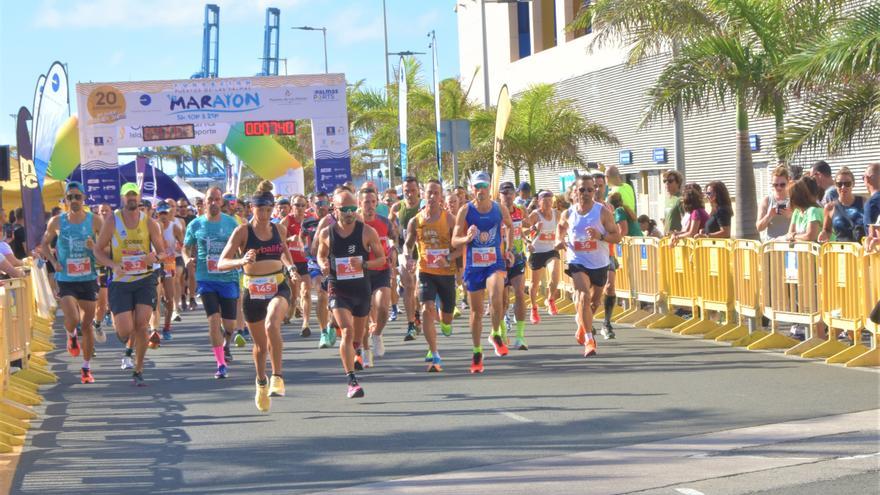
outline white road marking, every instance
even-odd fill
[[[851,460],[868,458],[878,456],[880,456],[880,452],[876,452],[878,453],[865,454],[846,457],[840,457],[836,459],[838,460]]]
[[[519,422],[528,423],[532,423],[535,421],[530,419],[512,412],[502,410],[498,410],[499,413],[507,417]]]
[[[415,375],[418,374],[406,368],[398,366],[392,366],[391,369],[393,369],[407,375]]]
[[[681,494],[684,495],[705,495],[704,493],[694,489],[686,488],[676,488],[675,490]]]

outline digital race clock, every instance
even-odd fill
[[[245,136],[285,135],[289,136],[296,134],[296,126],[294,120],[269,120],[265,121],[244,121]]]
[[[195,137],[194,124],[180,124],[178,125],[148,126],[142,127],[142,138],[144,142],[157,141],[164,141],[173,140],[192,139]]]

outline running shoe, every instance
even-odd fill
[[[217,379],[223,379],[227,378],[228,374],[228,369],[226,365],[218,365],[216,373],[215,371],[214,378]]]
[[[491,314],[491,306],[487,301],[486,306],[484,312],[484,317],[489,317]]]
[[[371,347],[374,351],[376,357],[384,357],[385,353],[384,339],[382,335],[377,335],[375,336],[371,336]]]
[[[531,310],[530,320],[532,324],[539,324],[540,322],[540,316],[538,312],[538,308],[536,305],[532,305]]]
[[[223,346],[225,361],[230,362],[234,361],[234,358],[231,352],[231,350],[228,344],[227,344]]]
[[[181,316],[177,310],[174,310],[172,313],[172,320],[175,322],[180,322],[182,321],[182,317]]]
[[[310,336],[311,335],[311,331],[309,327],[304,327],[306,328],[302,328],[300,335],[301,337],[306,338]]]
[[[286,325],[290,324],[291,321],[290,318],[284,318],[282,324],[282,325]]]
[[[156,348],[160,347],[161,340],[161,336],[157,330],[152,330],[148,342],[148,347],[152,349],[156,349]]]
[[[579,326],[575,334],[575,338],[576,340],[579,345],[584,345],[586,339],[585,334],[586,336],[586,330],[582,327]]]
[[[416,327],[414,323],[410,322],[408,325],[407,331],[404,338],[404,341],[411,341],[415,340],[416,331]]]
[[[294,317],[300,319],[301,319],[303,315],[302,314],[301,308],[297,306],[295,309]]]
[[[441,330],[441,332],[444,336],[449,337],[452,335],[453,331],[452,325],[446,325],[441,322],[439,325]]]
[[[354,369],[357,371],[361,371],[364,369],[363,362],[363,358],[360,354],[356,354],[354,364]]]
[[[597,354],[596,347],[596,343],[595,339],[591,339],[584,344],[584,357],[588,357],[593,356]]]
[[[482,353],[473,353],[472,363],[470,367],[470,373],[474,374],[479,373],[483,373],[484,369],[483,362],[483,357]]]
[[[233,340],[235,345],[238,347],[243,347],[246,345],[246,341],[241,330],[237,330]]]
[[[325,329],[321,331],[318,349],[322,349],[331,347],[330,340],[329,331]]]
[[[107,326],[112,326],[112,319],[110,313],[108,312],[104,317],[104,325]]]
[[[172,333],[169,327],[168,329],[163,329],[162,334],[162,340],[167,341],[173,340],[172,339]]]
[[[528,350],[528,346],[524,338],[516,338],[514,342],[514,347],[519,350],[527,351]]]
[[[282,376],[272,375],[269,381],[269,395],[273,397],[284,397],[286,393],[285,388],[285,384]]]
[[[76,334],[75,333],[72,335],[68,335],[67,344],[67,350],[71,356],[75,357],[79,356],[80,352],[80,347],[79,347]]]
[[[77,324],[76,327],[75,331],[77,336],[80,337],[82,336],[82,331],[81,324]]]
[[[249,339],[250,339],[250,333],[248,328],[246,327],[240,330],[240,331],[246,340]]]
[[[419,312],[416,312],[415,316],[414,321],[416,328],[416,334],[419,335],[421,334],[421,328],[422,324],[420,314]]]
[[[489,343],[493,346],[496,356],[501,357],[508,355],[508,348],[504,342],[501,335],[496,334],[494,335],[490,335],[488,339]]]
[[[145,382],[141,372],[136,371],[132,373],[132,385],[138,387],[144,387],[146,386],[146,382]]]
[[[437,358],[432,360],[427,369],[427,372],[431,373],[432,372],[441,372],[443,371],[441,358],[437,357]]]
[[[505,344],[509,344],[509,340],[508,336],[513,330],[513,322],[511,317],[509,313],[505,313],[504,318],[504,325],[502,326],[501,333],[502,339]]]
[[[433,360],[433,354],[431,350],[429,349],[426,354],[424,358],[424,361],[427,362],[432,362]]]
[[[107,339],[106,334],[98,321],[95,321],[94,324],[95,334],[95,338],[96,342],[101,343],[105,343]]]
[[[196,298],[190,298],[189,307],[190,311],[193,311],[197,309],[197,305],[195,299]]]
[[[558,314],[558,310],[554,299],[548,299],[547,304],[548,313],[553,316],[559,315]]]
[[[81,383],[84,384],[90,384],[95,382],[95,380],[92,374],[91,373],[90,369],[86,368],[82,368],[81,371]]]
[[[389,316],[389,320],[391,321],[395,321],[398,319],[399,311],[398,307],[396,304],[391,306],[391,311]]]
[[[364,368],[372,368],[374,365],[373,354],[373,350],[371,349],[365,349],[364,352]]]
[[[460,309],[463,311],[469,309],[469,306],[466,300],[464,299],[462,299],[459,304]]]
[[[260,380],[256,379],[255,405],[260,412],[268,412],[271,405],[271,399],[269,393],[268,381],[264,381],[261,385]]]
[[[360,385],[356,381],[349,383],[348,387],[347,398],[361,398],[365,396],[364,391]]]
[[[338,333],[337,335],[337,328],[331,325],[328,329],[328,333],[330,345],[331,347],[335,347],[336,345]]]
[[[615,334],[611,325],[604,324],[601,329],[600,333],[606,341],[607,340],[614,339],[616,338]]]
[[[133,369],[134,366],[132,358],[129,356],[124,356],[121,361],[121,369],[124,370],[128,370]]]
[[[455,306],[453,310],[453,318],[455,318],[456,319],[461,317],[462,315],[461,311],[458,306]]]

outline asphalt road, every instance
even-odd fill
[[[423,341],[402,342],[405,321],[392,323],[386,333],[387,356],[360,376],[367,397],[356,401],[345,398],[346,382],[335,349],[317,350],[317,337],[299,338],[299,324],[284,327],[287,397],[273,400],[271,414],[259,414],[254,405],[254,372],[248,349],[236,349],[229,380],[215,380],[213,358],[207,342],[203,312],[188,312],[175,328],[174,340],[148,353],[147,388],[131,388],[128,373],[119,369],[121,346],[112,337],[99,348],[93,367],[97,383],[79,384],[79,362],[66,355],[61,331],[55,336],[59,349],[49,356],[60,382],[42,391],[45,399],[12,483],[13,494],[265,493],[368,492],[375,493],[633,493],[875,493],[880,479],[880,373],[834,367],[771,353],[750,352],[656,331],[621,328],[615,341],[599,342],[599,356],[585,361],[573,339],[571,316],[545,317],[539,326],[527,326],[530,351],[514,351],[504,359],[488,355],[484,375],[468,374],[470,342],[463,319],[456,320],[454,336],[439,339],[446,372],[425,374]],[[718,452],[689,451],[686,458],[668,456],[698,437],[700,445],[716,445],[732,436],[738,438],[720,458]],[[663,448],[663,455],[641,455],[641,448]],[[665,474],[633,480],[633,472]],[[804,428],[800,420],[821,421],[815,428]]]

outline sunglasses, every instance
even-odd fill
[[[356,212],[358,207],[356,206],[343,206],[338,209],[343,213],[354,213]]]
[[[477,183],[472,186],[476,189],[487,189],[489,188],[489,184],[487,183]]]
[[[66,196],[66,198],[69,200],[80,200],[84,197],[80,194],[71,194]]]
[[[853,187],[853,182],[851,181],[843,181],[839,182],[836,182],[836,186],[839,188],[845,188],[843,187],[849,188]]]
[[[594,192],[596,190],[593,188],[589,188],[581,187],[577,189],[581,193],[588,193],[590,194]]]
[[[787,183],[773,183],[773,187],[779,189],[785,188],[787,185]]]
[[[329,205],[329,201],[321,200],[320,200],[315,203],[317,207],[324,207]]]

